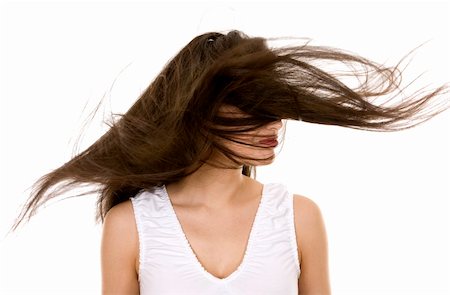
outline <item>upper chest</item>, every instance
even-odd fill
[[[255,203],[235,210],[217,211],[213,211],[191,210],[174,206],[174,210],[185,235],[186,235],[190,242],[200,241],[211,246],[215,245],[219,246],[221,242],[228,243],[237,243],[242,242],[242,236],[248,235],[254,221],[257,210],[258,204]]]
[[[221,278],[226,277],[236,270],[242,262],[253,226],[258,208],[259,201],[255,200],[239,208],[216,211],[197,210],[185,208],[178,206],[173,207],[177,218],[189,244],[198,261],[208,272],[216,277]]]

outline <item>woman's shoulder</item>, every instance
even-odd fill
[[[109,225],[113,228],[118,229],[125,227],[129,228],[130,227],[134,227],[134,215],[131,200],[127,200],[114,206],[106,213],[104,221],[104,227]]]
[[[297,210],[305,210],[314,214],[315,212],[315,214],[319,213],[320,209],[316,202],[314,201],[310,198],[303,195],[297,194],[293,194],[293,198],[294,206]]]
[[[108,248],[117,248],[124,252],[136,254],[136,247],[138,239],[138,235],[131,201],[127,200],[112,207],[105,215],[103,226],[103,239]]]
[[[322,249],[322,252],[326,252],[327,245],[327,241],[325,225],[321,210],[316,202],[305,196],[297,194],[293,194],[293,202],[294,220],[297,244],[298,246],[298,255],[300,260],[306,256],[312,255],[311,253],[321,252],[316,249]]]
[[[305,231],[316,230],[323,225],[323,217],[319,205],[314,201],[310,198],[302,195],[297,194],[293,194],[293,206],[294,216],[295,222],[297,229],[301,230],[303,236],[305,233]]]
[[[104,220],[101,248],[102,274],[103,274],[104,288],[109,289],[129,294],[132,289],[134,293],[138,287],[137,279],[138,269],[138,253],[139,249],[138,240],[138,235],[133,215],[133,211],[131,201],[127,200],[112,207],[107,213]],[[117,288],[122,288],[121,291]]]

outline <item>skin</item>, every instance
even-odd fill
[[[244,253],[248,236],[257,207],[262,189],[262,183],[241,174],[241,166],[234,169],[221,169],[205,164],[199,170],[176,183],[172,183],[166,186],[177,216],[188,239],[199,260],[206,270],[217,277],[225,277],[232,273],[240,263]],[[102,290],[103,294],[139,294],[138,274],[139,266],[139,241],[131,202],[127,201],[112,208],[105,217],[101,248]],[[331,295],[329,280],[327,236],[324,221],[319,207],[309,198],[294,193],[294,218],[301,272],[298,284],[300,295]],[[233,143],[227,143],[237,154],[250,155],[255,158],[272,158],[249,164],[266,165],[272,162],[275,154],[273,148],[252,147]],[[261,140],[260,136],[277,135],[283,125],[279,119],[257,130],[242,135],[239,139],[254,143]],[[212,159],[218,162],[231,164],[230,160],[217,152]],[[227,112],[233,116],[244,115],[232,107],[222,107],[221,111]],[[224,241],[224,237],[232,237]]]

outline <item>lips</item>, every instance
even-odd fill
[[[267,138],[260,141],[258,142],[261,144],[265,146],[272,147],[276,147],[278,144],[277,137],[273,137],[271,138]]]

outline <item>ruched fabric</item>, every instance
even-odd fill
[[[221,279],[209,273],[199,262],[186,237],[178,220],[164,185],[141,191],[135,196],[131,198],[139,237],[139,279],[141,295],[175,295],[183,294],[208,295],[227,294],[298,295],[298,282],[300,271],[294,223],[293,204],[293,196],[287,189],[285,185],[278,183],[269,183],[264,185],[260,203],[251,229],[249,238],[243,259],[238,268],[226,278]]]

